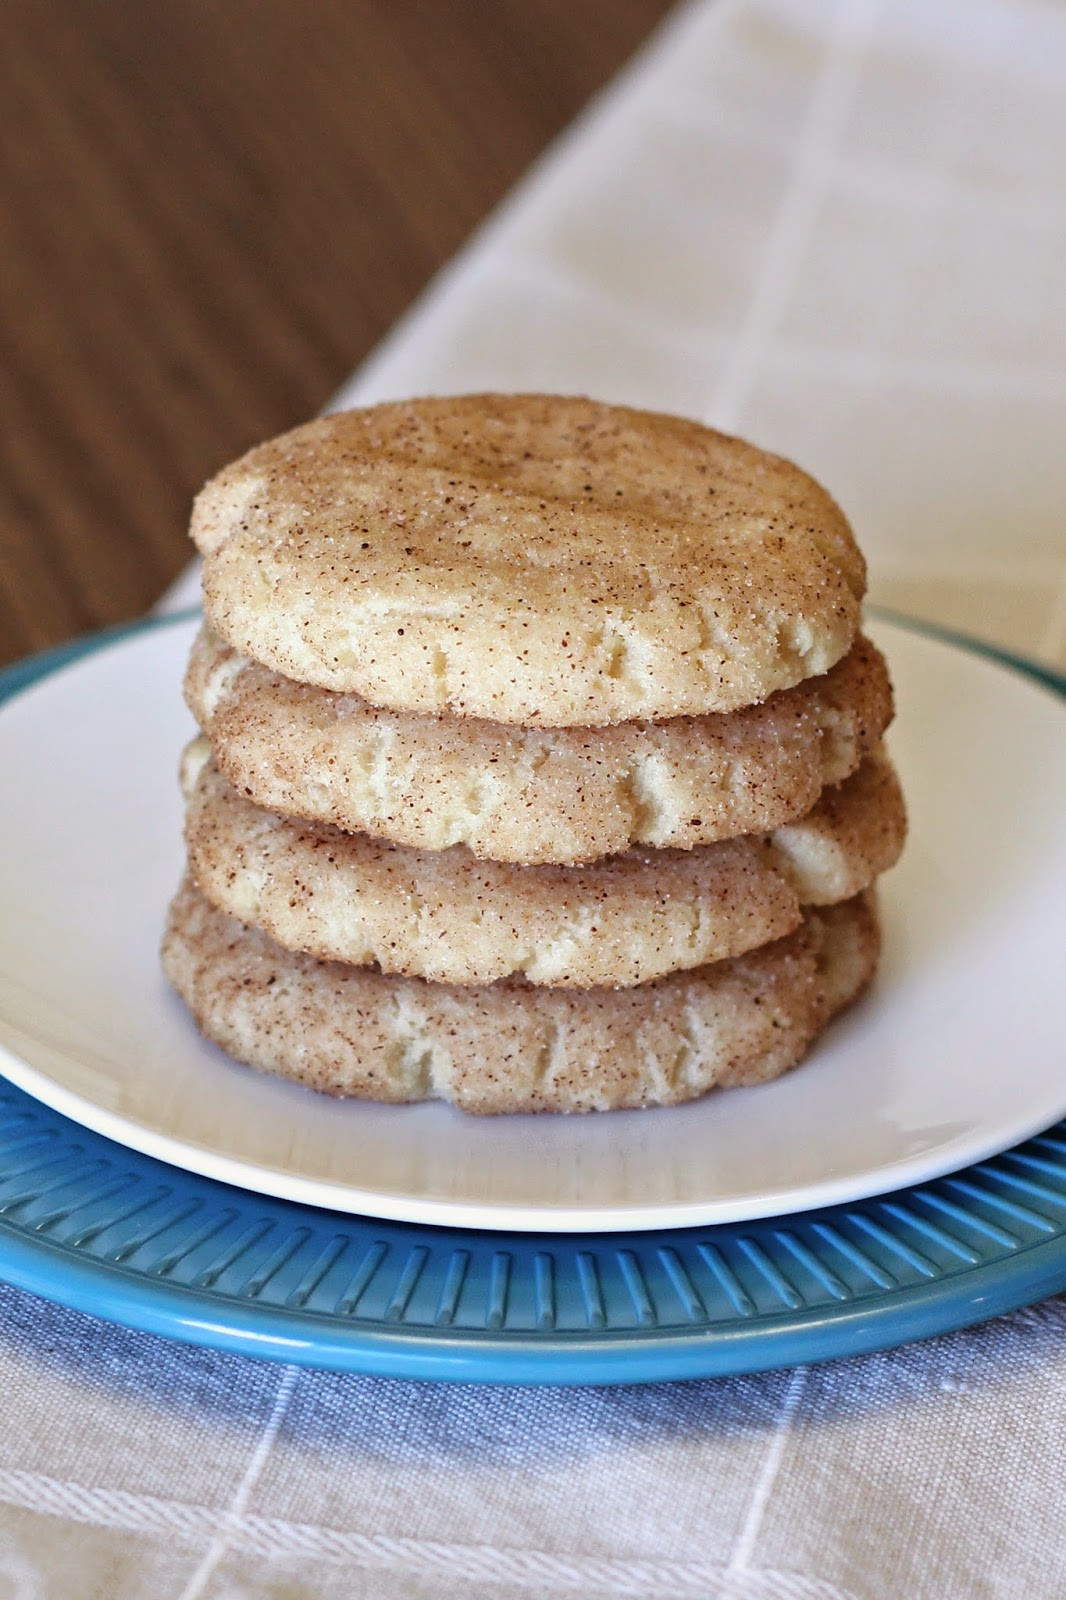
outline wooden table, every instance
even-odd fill
[[[0,451],[0,661],[146,610],[190,557],[185,531],[190,496],[209,473],[253,442],[311,416],[550,139],[618,67],[669,7],[665,0],[190,0],[0,0],[4,52],[0,67]]]

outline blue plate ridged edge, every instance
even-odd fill
[[[348,1217],[248,1193],[158,1162],[82,1128],[0,1079],[0,1279],[79,1310],[138,1329],[216,1348],[311,1366],[410,1378],[531,1384],[643,1382],[747,1372],[866,1353],[972,1324],[1066,1288],[1066,1124],[955,1175],[857,1203],[778,1219],[663,1232],[577,1236],[486,1233]],[[187,614],[109,629],[0,672],[0,702],[62,667],[130,635],[188,619]],[[1064,695],[1066,678],[941,629],[892,615],[891,620],[998,661]]]

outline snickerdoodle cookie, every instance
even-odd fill
[[[841,510],[823,489],[792,463],[694,422],[584,399],[535,395],[479,395],[415,400],[335,414],[264,443],[219,473],[196,499],[190,531],[204,555],[205,607],[212,626],[233,648],[296,681],[360,696],[377,707],[482,718],[533,727],[586,726],[735,711],[829,669],[849,651],[858,633],[866,569]]]
[[[185,755],[187,813],[185,834],[191,873],[205,897],[228,914],[265,931],[280,945],[317,956],[453,984],[483,984],[519,975],[534,984],[585,988],[630,986],[741,954],[792,931],[801,923],[804,907],[849,900],[895,862],[902,847],[906,819],[896,774],[882,752],[870,757],[844,785],[826,790],[807,817],[767,834],[731,839],[689,851],[637,849],[584,866],[527,866],[475,860],[462,845],[440,852],[416,850],[263,811],[236,792],[214,766],[206,740],[197,740]]]
[[[794,1067],[829,1020],[864,988],[875,966],[879,942],[875,912],[868,894],[827,909],[808,911],[797,932],[744,956],[625,990],[536,988],[515,979],[478,988],[458,988],[293,954],[216,910],[186,880],[171,906],[163,948],[164,969],[204,1033],[237,1059],[324,1092],[397,1102],[442,1098],[469,1112],[575,1111],[680,1104],[718,1087],[766,1082]]]
[[[862,637],[830,671],[734,713],[623,723],[597,729],[525,729],[479,719],[380,710],[358,697],[298,684],[242,656],[205,628],[194,643],[185,682],[187,703],[211,742],[216,763],[236,788],[267,809],[436,851],[461,843],[481,858],[532,863],[589,861],[639,845],[689,847],[742,834],[763,832],[808,813],[824,787],[848,777],[878,741],[892,717],[892,694],[885,663],[873,643]]]

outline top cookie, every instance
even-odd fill
[[[845,519],[833,500],[797,466],[689,421],[580,399],[530,395],[481,395],[417,400],[340,413],[255,447],[206,485],[195,502],[190,532],[204,556],[205,606],[213,628],[235,648],[297,681],[349,693],[390,709],[474,716],[527,726],[584,726],[735,710],[828,669],[847,652],[858,631],[866,571]]]

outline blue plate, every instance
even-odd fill
[[[856,1204],[781,1219],[666,1232],[578,1236],[482,1233],[352,1218],[247,1193],[149,1159],[77,1126],[0,1079],[0,1278],[92,1314],[187,1341],[312,1366],[417,1378],[552,1384],[651,1381],[750,1371],[857,1354],[967,1325],[1066,1288],[1066,1125],[956,1175]],[[126,631],[119,629],[0,673],[0,699]],[[1045,671],[1010,663],[1066,693],[1066,683]]]

